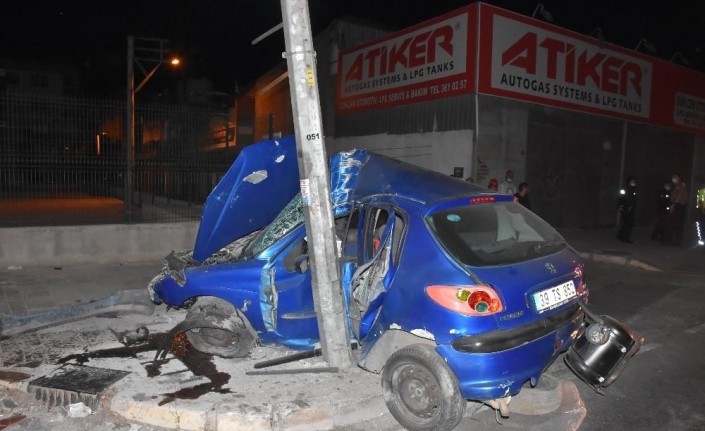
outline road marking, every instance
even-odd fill
[[[636,355],[647,352],[651,350],[653,350],[662,346],[660,343],[648,343],[641,347],[637,353],[636,354]]]
[[[684,332],[692,334],[694,334],[703,330],[705,330],[705,323],[698,325],[690,328],[684,331]]]

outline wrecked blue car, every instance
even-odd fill
[[[508,196],[494,194],[483,188],[361,149],[332,156],[330,165],[332,197],[341,277],[352,341],[358,345],[358,365],[367,370],[382,374],[383,391],[391,413],[409,430],[452,429],[462,418],[468,399],[486,402],[506,414],[508,397],[519,392],[527,380],[535,386],[544,370],[579,339],[585,338],[582,351],[573,350],[571,368],[596,387],[612,381],[640,345],[626,328],[596,316],[586,319],[585,302],[588,294],[581,259],[552,227]],[[207,200],[194,250],[168,255],[164,270],[148,286],[154,302],[188,310],[188,317],[179,327],[198,350],[223,357],[245,357],[257,342],[276,343],[300,350],[315,348],[319,341],[308,260],[308,252],[294,138],[286,138],[247,146]],[[611,339],[625,333],[620,345]]]

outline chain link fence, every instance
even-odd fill
[[[0,93],[0,227],[125,223],[125,176],[127,165],[127,150],[125,146],[125,102],[121,100],[107,100],[51,95]],[[229,167],[237,154],[236,133],[229,111],[200,106],[137,103],[135,107],[135,130],[133,182],[133,221],[138,223],[199,220],[205,199]]]

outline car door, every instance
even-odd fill
[[[287,243],[279,250],[262,270],[260,303],[265,326],[279,337],[286,339],[315,339],[318,335],[318,330],[316,316],[311,287],[311,273],[309,268],[308,251],[305,228],[301,226],[286,239]]]
[[[350,294],[348,306],[352,331],[357,339],[362,342],[366,337],[375,320],[379,314],[385,298],[387,289],[394,275],[393,246],[395,235],[395,227],[398,219],[393,209],[387,205],[370,205],[363,208],[360,214],[358,232],[358,265],[352,277],[350,285]]]

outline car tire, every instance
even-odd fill
[[[446,431],[452,430],[461,421],[468,402],[460,394],[457,378],[442,357],[430,345],[416,344],[400,349],[390,356],[385,365],[382,374],[382,386],[386,405],[394,417],[405,429],[413,431],[425,431],[429,430]]]
[[[204,353],[227,358],[238,358],[247,356],[254,346],[257,336],[250,323],[244,315],[231,304],[221,299],[212,297],[201,297],[189,309],[186,319],[217,321],[235,320],[231,330],[214,328],[196,327],[186,331],[186,336],[195,349]]]

